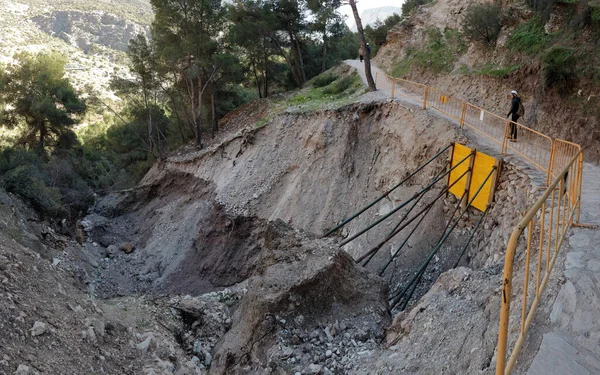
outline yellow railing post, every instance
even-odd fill
[[[427,99],[428,95],[428,91],[429,87],[427,86],[426,85],[424,93],[423,106],[424,111],[426,108]]]
[[[501,148],[501,155],[506,155],[507,151],[508,138],[508,134],[510,125],[510,120],[507,120],[506,123],[505,128],[502,145]]]
[[[462,108],[462,112],[460,122],[460,128],[462,129],[464,125],[464,121],[466,112],[467,104],[466,102],[463,102]]]
[[[577,193],[577,214],[576,223],[580,223],[581,201],[582,180],[583,170],[583,153],[581,153],[579,157],[579,162],[578,160],[579,168],[579,175]]]
[[[565,220],[569,221],[576,211],[574,209],[569,212],[564,212],[563,222],[560,221],[560,211],[557,216],[556,227],[556,238],[552,258],[548,253],[546,271],[544,277],[524,323],[521,318],[521,331],[508,361],[506,357],[507,351],[508,328],[510,311],[511,294],[514,260],[518,241],[525,227],[529,226],[530,230],[528,238],[528,251],[530,251],[531,231],[533,227],[532,221],[543,206],[545,211],[545,203],[551,194],[550,224],[548,228],[548,247],[551,247],[553,227],[552,220],[554,213],[554,193],[558,185],[560,195],[562,193],[563,181],[565,175],[574,163],[579,161],[581,150],[571,159],[553,181],[534,205],[530,208],[511,234],[506,251],[505,256],[498,339],[498,344],[496,366],[496,375],[505,375],[510,374],[516,363],[517,357],[523,345],[529,327],[539,303],[541,297],[549,278],[561,245],[567,230],[558,231]],[[560,197],[559,199],[558,210],[560,210]],[[542,218],[546,212],[541,212]],[[530,282],[526,278],[525,283]]]

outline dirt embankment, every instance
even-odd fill
[[[600,129],[599,118],[592,109],[600,104],[597,85],[590,81],[580,80],[570,94],[562,97],[553,89],[545,89],[543,82],[543,71],[541,63],[536,59],[510,51],[507,46],[508,38],[516,26],[531,19],[534,13],[523,4],[511,3],[504,6],[509,17],[501,31],[496,47],[484,47],[476,43],[469,44],[465,54],[460,56],[454,61],[452,73],[434,74],[426,69],[414,68],[405,78],[437,88],[449,94],[482,107],[502,116],[509,112],[510,102],[508,94],[512,90],[517,90],[523,101],[526,111],[525,115],[519,122],[554,138],[559,138],[578,143],[586,147],[586,160],[600,162]],[[393,28],[388,34],[386,43],[379,51],[374,61],[379,67],[388,72],[392,72],[393,66],[405,58],[408,51],[423,49],[428,43],[427,30],[434,28],[443,32],[447,29],[461,29],[462,15],[471,2],[464,0],[441,0],[419,8],[414,14]],[[501,78],[475,74],[464,74],[465,70],[478,71],[485,66],[495,66],[501,68],[519,66],[516,70]]]
[[[280,219],[293,226],[316,234],[320,234],[380,195],[441,149],[459,137],[457,130],[447,120],[431,117],[414,107],[408,107],[395,103],[354,104],[335,111],[326,111],[313,114],[287,114],[276,117],[267,126],[248,131],[244,137],[233,137],[232,141],[202,152],[169,158],[165,163],[155,166],[144,179],[142,185],[152,183],[171,171],[185,172],[214,184],[216,199],[229,213],[270,219]],[[431,177],[436,169],[432,170],[408,182],[407,187],[389,196],[380,209],[382,213],[409,197]],[[381,213],[371,211],[349,226],[346,233],[354,232]],[[367,245],[360,243],[348,251],[353,255],[360,254]]]

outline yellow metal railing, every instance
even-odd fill
[[[505,256],[496,371],[497,375],[509,375],[516,364],[517,357],[523,345],[527,332],[546,286],[567,230],[572,225],[587,226],[579,223],[583,166],[583,153],[580,145],[560,139],[555,139],[520,124],[509,121],[484,109],[446,94],[431,87],[402,79],[386,76],[391,81],[392,97],[402,96],[422,103],[424,109],[431,107],[459,122],[461,128],[465,126],[486,137],[500,146],[502,155],[511,152],[520,156],[545,173],[547,188],[540,198],[529,210],[511,234]],[[525,252],[523,281],[516,284],[522,288],[522,297],[515,302],[520,304],[520,310],[510,310],[512,294],[514,260],[517,249]],[[515,125],[517,133],[517,142],[509,142],[510,127]],[[513,346],[508,362],[506,357],[509,344]]]
[[[570,142],[559,140],[555,141],[550,137],[523,125],[506,119],[482,108],[447,94],[437,89],[418,83],[381,74],[387,79],[382,82],[391,88],[392,97],[404,97],[422,104],[424,109],[428,107],[435,109],[460,123],[461,128],[465,126],[486,137],[493,142],[499,145],[502,154],[514,153],[522,157],[547,175],[547,185],[553,179],[569,159],[573,155],[580,149],[579,145]],[[510,142],[508,138],[512,126],[516,127],[518,142]],[[379,79],[379,71],[376,75],[376,83]]]
[[[579,188],[582,172],[582,150],[580,150],[566,162],[542,195],[526,214],[511,234],[505,256],[497,356],[496,375],[510,374],[515,366],[518,355],[524,343],[527,332],[541,299],[543,291],[547,284],[562,243],[576,213],[579,209],[580,199]],[[514,260],[517,249],[525,250],[524,277],[515,284],[513,277]],[[511,311],[512,289],[516,284],[522,292],[522,297],[515,301],[521,309]],[[508,345],[512,343],[512,350],[508,361],[506,357]]]

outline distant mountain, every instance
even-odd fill
[[[363,11],[360,15],[362,26],[365,27],[368,25],[372,25],[378,20],[383,21],[387,18],[395,13],[401,15],[401,7],[385,6],[387,7],[383,7],[368,9]],[[357,31],[356,25],[353,19],[354,18],[350,18],[351,23],[350,29],[353,31]]]
[[[111,98],[111,92],[108,88],[108,82],[115,71],[125,72],[127,64],[125,52],[129,40],[139,33],[149,35],[149,26],[153,18],[153,13],[149,0],[128,0],[124,1],[104,0],[0,0],[0,47],[0,63],[11,62],[13,55],[19,52],[58,52],[67,58],[68,76],[76,87],[81,88],[87,84]]]

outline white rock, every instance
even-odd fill
[[[42,322],[38,321],[36,321],[33,326],[30,330],[33,337],[41,335],[45,333],[46,331],[46,324]]]
[[[14,375],[27,375],[30,373],[30,369],[29,366],[22,364],[20,364],[17,369]]]
[[[146,352],[147,352],[151,345],[153,340],[153,337],[150,333],[145,340],[140,343],[136,344],[136,348],[140,350],[145,353]]]
[[[308,374],[314,375],[321,374],[322,370],[322,367],[319,365],[315,364],[311,364],[307,367],[306,372]]]

